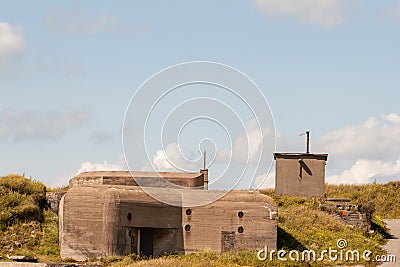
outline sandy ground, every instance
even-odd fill
[[[388,254],[395,255],[396,257],[396,262],[386,262],[379,266],[386,267],[399,267],[400,265],[400,220],[396,220],[392,219],[393,220],[384,220],[384,221],[387,225],[393,238],[388,240],[388,243],[383,247],[387,252],[388,250]]]

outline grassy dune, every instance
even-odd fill
[[[378,232],[366,236],[364,232],[349,226],[327,214],[319,209],[320,200],[312,198],[279,197],[275,199],[279,207],[278,234],[278,248],[288,251],[293,250],[315,250],[319,256],[323,249],[337,249],[336,243],[338,239],[346,239],[348,245],[343,251],[358,249],[361,253],[365,250],[371,250],[375,255],[385,253],[381,248],[385,241],[383,237],[384,233]],[[130,266],[134,267],[139,266],[304,266],[304,262],[283,262],[276,259],[263,261],[257,260],[257,251],[251,251],[216,253],[206,251],[197,254],[193,254],[185,256],[166,256],[149,260],[140,260],[136,256],[123,258],[120,262],[107,261],[103,262],[110,266]],[[321,262],[312,262],[310,266],[335,266],[341,264],[350,265],[357,264],[357,262],[335,261],[336,262],[329,261],[326,257],[326,260]],[[376,266],[366,262],[360,261],[367,266]],[[375,218],[376,223],[383,225],[380,220]]]
[[[326,185],[325,190],[327,197],[339,197],[350,198],[354,203],[362,205],[366,203],[373,203],[375,210],[375,215],[381,218],[390,219],[400,219],[400,181],[397,181],[384,184],[375,184],[361,185]]]
[[[347,225],[320,210],[321,200],[316,198],[274,197],[279,207],[278,232],[278,248],[288,251],[295,250],[313,249],[318,253],[323,249],[336,248],[336,241],[341,238],[345,238],[349,246],[345,249],[372,250],[375,254],[383,252],[381,248],[384,243],[385,229],[380,218],[400,218],[400,182],[391,182],[386,184],[326,186],[326,197],[346,197],[358,204],[374,206],[375,212],[374,221],[375,232],[368,234]],[[0,177],[0,254],[4,259],[7,254],[14,255],[19,254],[37,257],[41,262],[61,261],[58,249],[58,219],[56,215],[45,209],[45,192],[51,190],[41,183],[16,175],[10,175],[5,177]],[[256,251],[249,251],[218,253],[204,251],[198,253],[184,256],[180,255],[168,255],[153,259],[144,259],[136,255],[121,257],[109,257],[101,261],[106,266],[229,266],[304,266],[303,262],[281,262],[276,259],[263,261],[257,260]],[[313,262],[310,266],[332,266],[342,263],[325,261],[323,262]],[[273,190],[266,190],[262,193],[273,196]],[[357,264],[353,262],[341,262],[347,265]]]
[[[53,261],[60,260],[58,244],[58,216],[45,209],[46,205],[46,186],[39,182],[24,177],[19,175],[9,175],[4,177],[0,177],[0,254],[4,259],[7,254],[14,255],[25,255],[35,257],[45,261]]]

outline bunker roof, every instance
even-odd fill
[[[137,185],[136,180],[146,181],[146,183],[154,184],[151,186],[163,186],[159,184],[162,183],[164,179],[174,184],[189,187],[197,187],[203,185],[204,177],[202,173],[194,173],[172,172],[146,172],[114,171],[94,171],[92,172],[82,172],[71,179],[69,183],[70,187],[86,185],[128,185],[135,186]]]
[[[84,172],[80,173],[74,177],[160,177],[160,176],[164,178],[186,178],[184,179],[196,178],[202,175],[201,173],[179,172],[155,172],[127,171],[94,171],[90,172]]]
[[[329,154],[323,154],[305,153],[274,153],[274,159],[276,160],[277,158],[294,159],[316,159],[323,160],[327,161],[328,155]]]

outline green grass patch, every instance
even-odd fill
[[[331,197],[350,198],[353,203],[363,205],[366,203],[373,203],[375,210],[375,216],[387,219],[400,219],[400,181],[395,181],[384,184],[376,184],[378,183],[362,185],[326,185],[325,190],[326,197]]]
[[[336,243],[338,239],[346,239],[347,243],[345,250],[372,250],[374,255],[383,253],[382,246],[389,234],[381,218],[400,218],[400,182],[391,182],[386,184],[356,185],[326,185],[326,197],[350,198],[353,203],[367,207],[372,206],[376,212],[372,222],[374,233],[366,235],[363,231],[350,226],[319,209],[323,200],[316,198],[284,197],[273,197],[273,190],[266,190],[262,193],[272,196],[279,207],[278,220],[278,248],[286,251],[311,249],[319,253],[324,249],[337,248]],[[25,255],[38,258],[42,262],[60,262],[58,242],[58,216],[45,209],[45,193],[50,190],[39,182],[16,175],[0,176],[0,254],[4,259],[7,254],[14,255]],[[257,251],[236,251],[221,253],[204,251],[188,255],[166,255],[153,259],[147,259],[134,254],[122,257],[107,257],[100,262],[105,266],[214,266],[218,267],[223,266],[304,266],[304,262],[283,262],[276,259],[263,261],[256,259]],[[334,266],[340,264],[351,265],[362,264],[373,267],[374,263],[360,262],[334,262],[326,260],[322,262],[311,262],[311,266]]]
[[[4,177],[0,177],[0,255],[5,259],[7,254],[12,255],[24,255],[37,258],[41,261],[57,261],[61,260],[59,255],[58,238],[58,216],[50,211],[46,209],[46,193],[47,189],[45,185],[37,181],[32,180],[19,175],[8,175]]]
[[[369,250],[373,252],[372,256],[384,253],[382,246],[385,242],[384,236],[387,232],[382,221],[378,218],[374,218],[374,223],[381,228],[372,234],[365,235],[363,231],[348,225],[325,212],[321,211],[320,206],[322,200],[315,198],[285,197],[275,197],[275,201],[279,207],[278,232],[278,249],[286,250],[288,254],[291,250],[305,251],[303,250],[315,250],[318,259],[323,249],[338,249],[337,244],[338,239],[346,239],[347,245],[343,250],[345,254],[349,250],[358,250],[360,253],[360,261],[346,261],[344,256],[343,260],[331,261],[326,255],[324,261],[310,261],[311,266],[331,266],[344,265],[348,266],[360,264],[367,266],[376,266],[375,263],[366,262],[362,260],[362,254],[364,250]],[[133,267],[144,266],[214,266],[218,267],[227,266],[272,266],[279,267],[288,266],[297,267],[304,266],[304,262],[300,261],[291,261],[287,254],[285,257],[289,260],[287,262],[283,262],[277,259],[275,254],[272,261],[268,259],[264,261],[260,261],[257,257],[257,251],[236,251],[220,253],[205,251],[187,255],[169,255],[163,256],[153,259],[143,259],[136,256],[124,257],[118,261],[104,262],[105,266],[129,266]]]
[[[9,175],[4,177],[0,177],[0,230],[4,230],[9,226],[19,223],[26,223],[32,221],[36,221],[40,222],[44,220],[43,209],[46,204],[46,186],[42,183],[31,180],[19,175]]]

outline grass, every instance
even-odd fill
[[[41,261],[57,261],[61,260],[59,255],[58,240],[58,216],[46,209],[46,193],[47,189],[45,185],[37,181],[32,180],[19,175],[8,175],[4,177],[0,177],[0,254],[4,259],[7,254],[14,255],[24,255],[37,258]]]
[[[41,225],[42,233],[41,237],[37,246],[33,248],[34,253],[35,252],[34,256],[39,258],[43,262],[48,262],[61,261],[61,258],[59,254],[58,235],[58,216],[47,209],[45,212],[45,220]]]
[[[327,197],[337,197],[350,198],[352,202],[362,205],[366,203],[370,202],[374,205],[375,211],[375,216],[382,218],[389,219],[400,219],[400,181],[396,181],[392,182],[389,182],[385,184],[376,184],[378,183],[363,185],[326,185],[325,190]]]
[[[388,233],[381,218],[400,218],[400,182],[391,182],[386,184],[356,185],[326,185],[326,197],[346,197],[358,204],[365,205],[369,203],[374,206],[375,214],[373,221],[374,233],[367,235],[362,231],[349,226],[320,210],[321,200],[316,198],[282,197],[274,197],[279,208],[278,231],[278,249],[294,250],[314,249],[318,253],[321,249],[336,248],[336,241],[341,238],[345,238],[349,246],[345,249],[372,250],[375,254],[383,253],[382,246]],[[44,201],[45,193],[50,190],[40,183],[17,175],[9,175],[0,179],[0,255],[26,255],[38,258],[40,262],[61,262],[58,244],[58,216],[45,209]],[[198,253],[187,255],[166,255],[153,259],[147,259],[134,254],[122,257],[107,257],[101,261],[104,266],[200,266],[291,266],[304,266],[303,262],[281,262],[276,259],[263,261],[257,260],[256,251],[242,251],[219,253],[204,251]],[[311,266],[334,266],[340,262],[323,261],[325,262],[312,262]],[[262,193],[273,196],[273,190],[266,190]],[[348,265],[357,264],[354,262],[341,262]]]
[[[57,216],[49,211],[45,211],[45,220],[41,223],[34,221],[27,223],[18,223],[12,226],[10,226],[4,231],[0,231],[0,241],[1,239],[0,253],[4,259],[7,254],[14,255],[24,255],[37,258],[42,262],[62,261],[59,255],[58,238],[58,220]]]
[[[273,266],[277,267],[281,266],[285,266],[276,261],[270,262],[261,262],[256,257],[256,252],[252,251],[237,251],[218,253],[207,251],[202,251],[202,252],[185,255],[167,255],[152,259],[129,259],[129,257],[119,262],[112,263],[108,266],[120,267],[127,266],[137,267],[154,266],[165,266],[184,267],[188,266],[199,267],[206,267],[210,266],[214,267],[247,266]],[[291,264],[286,266],[304,266],[304,264],[295,265]]]
[[[344,250],[354,250],[356,249],[360,251],[371,250],[376,255],[384,252],[381,247],[385,242],[383,234],[377,231],[373,234],[366,236],[363,230],[352,227],[320,210],[318,206],[322,203],[317,199],[309,198],[297,198],[288,197],[284,198],[278,198],[277,201],[279,208],[279,219],[278,223],[279,227],[278,247],[286,249],[292,249],[301,250],[305,249],[319,251],[330,248],[338,249],[336,243],[339,239],[345,239],[348,245]],[[375,220],[382,224],[380,220],[375,217]]]
[[[369,250],[373,251],[373,255],[384,253],[382,246],[385,242],[384,235],[386,231],[382,222],[379,218],[374,218],[377,228],[379,225],[379,230],[374,233],[367,236],[363,231],[349,226],[326,213],[320,210],[321,199],[313,198],[283,197],[275,197],[275,200],[279,207],[278,234],[278,249],[282,249],[288,252],[291,250],[315,250],[318,257],[323,249],[337,249],[336,243],[338,239],[346,239],[348,245],[343,251],[358,249],[361,253],[365,250]],[[104,261],[104,265],[120,267],[125,266],[135,267],[146,266],[217,266],[215,267],[230,266],[304,266],[304,262],[282,262],[276,259],[263,261],[257,260],[257,251],[240,251],[220,253],[205,251],[188,255],[168,255],[152,259],[144,259],[133,255],[121,258],[120,260]],[[368,266],[376,266],[372,263],[365,262],[343,261],[329,261],[326,257],[326,260],[321,262],[312,262],[310,266],[335,266],[340,264],[351,265],[362,263]],[[272,192],[263,192],[268,194]]]
[[[43,184],[24,177],[19,175],[8,175],[8,176],[0,178],[0,195],[2,196],[0,199],[0,229],[4,230],[9,226],[19,223],[24,223],[32,221],[36,221],[40,222],[44,220],[43,209],[46,204],[46,186]]]

